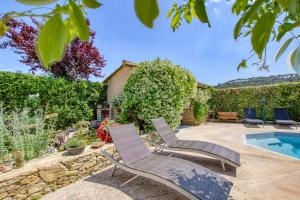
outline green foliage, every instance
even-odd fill
[[[210,25],[206,11],[206,6],[205,8],[204,1],[202,0],[194,0],[194,11],[199,20],[203,23],[207,23],[210,28]]]
[[[252,32],[251,43],[252,41],[252,46],[254,50],[257,54],[260,59],[262,56],[263,50],[265,49],[270,37],[273,26],[275,22],[275,15],[272,13],[265,13],[267,14],[263,14],[257,21],[257,22],[253,28]]]
[[[9,154],[13,154],[15,152],[24,152],[24,159],[29,160],[40,156],[44,154],[50,145],[51,135],[53,131],[53,127],[51,123],[46,123],[44,115],[40,112],[36,112],[33,118],[29,113],[29,109],[23,109],[22,111],[4,112],[2,105],[0,108],[0,151],[1,153],[0,160],[4,160],[8,158]]]
[[[294,70],[295,71],[298,73],[300,73],[300,46],[298,47],[293,51],[291,55],[290,60],[292,67]]]
[[[5,124],[3,123],[5,122],[4,117],[3,106],[1,102],[0,104],[0,161],[3,160],[1,161],[5,160],[9,152],[8,148],[6,144],[7,138],[8,136]]]
[[[71,25],[71,27],[64,27],[73,29],[76,34],[80,39],[84,41],[88,41],[89,40],[90,32],[89,28],[86,22],[86,20],[83,13],[81,8],[71,0],[69,0],[69,10],[71,23],[68,25]]]
[[[172,16],[171,24],[171,28],[175,31],[177,29],[181,26],[182,16],[183,14],[183,17],[186,21],[187,23],[191,23],[193,18],[199,19],[202,23],[207,23],[210,28],[210,24],[206,10],[205,3],[204,5],[205,0],[188,0],[188,1],[182,4],[183,5],[178,5],[176,1],[174,3],[172,7],[169,11],[167,15],[167,19],[168,18]]]
[[[287,83],[277,84],[266,86],[246,87],[240,88],[236,88],[220,89],[216,90],[212,97],[211,101],[213,109],[217,112],[219,111],[230,112],[238,112],[240,116],[244,116],[243,109],[247,107],[255,107],[258,113],[258,117],[260,117],[260,108],[259,99],[264,96],[266,100],[266,120],[273,120],[273,109],[277,107],[285,107],[289,109],[292,119],[299,121],[300,119],[300,82],[297,83]]]
[[[84,5],[88,7],[89,8],[98,8],[103,4],[100,3],[96,0],[83,0]]]
[[[40,61],[46,69],[49,69],[51,65],[55,62],[59,61],[64,53],[64,49],[66,37],[66,30],[63,23],[62,18],[60,14],[56,14],[49,19],[41,29],[41,30],[38,37],[37,46],[39,58]],[[48,50],[51,49],[51,51]]]
[[[35,6],[47,5],[53,3],[57,1],[58,0],[16,0],[16,1],[26,5]]]
[[[176,65],[167,60],[162,60],[158,58],[152,61],[148,61],[140,63],[135,71],[129,78],[124,88],[121,104],[120,122],[127,123],[134,122],[139,125],[141,129],[149,130],[152,126],[151,125],[150,119],[160,117],[164,117],[170,126],[174,128],[179,125],[181,113],[186,105],[194,95],[196,87],[196,83],[195,78],[192,73],[183,68],[178,65]]]
[[[0,21],[0,37],[5,35],[5,34],[8,29],[4,21]]]
[[[193,110],[194,112],[195,122],[198,124],[205,120],[207,117],[209,109],[208,101],[210,100],[211,96],[211,91],[209,90],[200,89],[202,90],[198,90],[197,93],[196,97],[194,101],[194,105]]]
[[[275,59],[276,62],[282,55],[286,50],[287,49],[294,38],[290,38],[285,41],[285,42],[280,48],[276,54]]]
[[[91,120],[95,115],[94,111],[95,111],[97,105],[102,103],[106,99],[105,88],[101,83],[97,83],[85,81],[69,81],[61,78],[57,79],[51,77],[41,76],[35,76],[27,74],[4,72],[0,72],[0,99],[4,102],[4,107],[7,111],[11,111],[16,108],[21,109],[27,107],[31,109],[35,109],[38,107],[51,113],[58,113],[58,116],[56,124],[57,127],[62,128],[82,120]]]
[[[153,28],[153,24],[155,19],[158,17],[159,13],[159,9],[157,0],[135,0],[134,2],[134,6],[136,15],[141,22],[146,26],[149,28]]]
[[[66,149],[73,148],[81,147],[85,145],[86,144],[82,141],[84,140],[81,140],[75,137],[74,137],[70,139],[66,142],[65,147]]]
[[[295,42],[296,45],[299,46],[299,35],[296,34],[296,30],[300,25],[300,1],[298,0],[258,0],[254,1],[246,0],[237,0],[233,5],[232,12],[241,16],[234,29],[234,38],[236,39],[241,36],[246,37],[251,36],[252,47],[254,51],[248,58],[243,60],[238,66],[238,69],[247,67],[247,62],[255,53],[258,57],[260,62],[255,62],[256,65],[261,63],[260,69],[268,69],[267,60],[266,58],[267,46],[271,37],[278,42],[288,33],[291,35],[279,50],[276,56],[276,61],[284,54],[291,42]],[[299,73],[300,69],[300,63],[294,63],[291,58],[290,62],[295,72]],[[265,56],[263,57],[263,52]]]

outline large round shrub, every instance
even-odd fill
[[[150,119],[160,117],[164,117],[171,127],[176,127],[180,124],[181,116],[184,108],[193,96],[194,96],[196,87],[196,81],[191,72],[179,66],[174,64],[168,60],[154,59],[156,60],[139,63],[137,69],[130,76],[124,88],[122,98],[120,119],[127,123],[130,122],[134,122],[139,125],[140,128],[148,130],[152,128]]]

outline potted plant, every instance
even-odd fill
[[[72,155],[77,155],[83,153],[85,148],[85,143],[81,140],[77,138],[72,138],[66,142],[65,147],[66,148],[68,153]]]
[[[113,120],[111,120],[107,118],[103,120],[100,124],[100,125],[96,131],[98,133],[96,134],[102,141],[106,142],[104,143],[111,142],[112,140],[112,139],[109,133],[108,127],[112,126],[116,126],[120,125]]]

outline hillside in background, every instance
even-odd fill
[[[300,74],[288,74],[284,75],[280,75],[265,77],[256,77],[244,79],[237,79],[233,80],[223,83],[217,85],[216,88],[229,88],[242,87],[251,86],[268,85],[277,83],[290,82],[300,82]]]

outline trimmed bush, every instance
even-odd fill
[[[287,83],[277,84],[265,86],[259,86],[238,88],[220,89],[214,90],[214,92],[210,103],[211,103],[213,108],[216,112],[221,111],[230,112],[230,111],[239,113],[240,117],[244,117],[243,109],[247,107],[252,107],[256,108],[258,117],[261,117],[260,108],[260,98],[265,97],[266,101],[265,105],[266,119],[269,120],[273,120],[273,109],[277,107],[286,107],[289,111],[292,119],[299,121],[300,119],[300,82],[295,83]]]
[[[63,128],[81,120],[91,120],[95,115],[96,106],[102,103],[106,98],[106,90],[102,83],[98,83],[85,81],[71,81],[60,78],[57,79],[49,76],[36,76],[28,74],[4,72],[0,72],[0,98],[6,111],[10,111],[27,107],[33,109],[40,108],[47,109],[48,112],[53,112],[58,113],[57,124],[58,127]]]
[[[135,122],[143,130],[151,130],[152,127],[150,119],[160,117],[164,117],[172,128],[177,127],[180,123],[182,113],[185,106],[195,94],[196,86],[195,78],[190,71],[172,63],[168,60],[155,59],[155,60],[140,63],[134,73],[129,77],[124,89],[121,102],[121,108],[120,121],[123,123]]]

